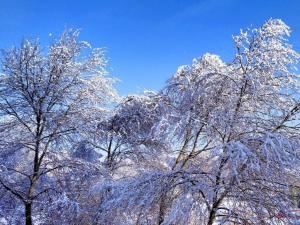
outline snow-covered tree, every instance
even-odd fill
[[[4,50],[1,59],[0,96],[0,179],[1,193],[4,193],[6,200],[12,202],[11,204],[1,204],[1,215],[5,214],[12,218],[15,205],[21,204],[16,212],[24,211],[24,217],[27,225],[33,224],[33,221],[42,221],[37,208],[52,201],[52,195],[57,195],[60,177],[56,176],[59,171],[65,171],[72,168],[74,163],[69,153],[75,143],[74,139],[86,121],[98,117],[104,116],[107,103],[116,97],[116,93],[112,87],[114,79],[104,76],[106,61],[102,49],[94,49],[86,42],[78,41],[79,30],[67,30],[46,49],[42,48],[37,40],[24,40],[20,47]],[[66,204],[60,202],[68,198],[64,194],[60,199],[56,200],[57,204]]]
[[[136,170],[136,175],[102,185],[98,190],[104,200],[100,206],[98,217],[99,224],[269,224],[286,224],[293,223],[291,217],[279,218],[275,216],[280,212],[289,213],[292,206],[290,187],[300,184],[299,165],[299,77],[295,69],[299,56],[289,43],[287,39],[290,34],[290,28],[279,19],[271,19],[257,29],[248,29],[233,37],[236,52],[231,63],[223,62],[219,56],[208,54],[194,60],[191,66],[182,66],[158,95],[163,114],[153,123],[147,124],[147,130],[151,130],[154,138],[161,146],[168,146],[148,160],[149,164],[159,161],[154,167]],[[139,129],[133,129],[131,136],[138,140],[139,135],[145,134]],[[153,148],[144,146],[150,153]],[[149,117],[147,122],[153,121]]]
[[[156,128],[163,129],[163,126],[157,126],[161,122],[161,118],[165,115],[164,107],[162,104],[162,98],[158,94],[151,92],[147,92],[141,95],[137,95],[127,96],[123,98],[113,111],[110,111],[110,115],[99,122],[92,132],[88,132],[86,136],[86,140],[85,144],[91,148],[96,150],[102,154],[102,162],[109,170],[114,171],[120,167],[140,163],[147,157],[152,157],[162,150],[166,148],[165,142],[161,142],[160,137],[157,136]],[[149,148],[151,148],[151,152],[148,152]]]
[[[92,49],[88,43],[78,41],[78,31],[68,30],[46,50],[42,49],[37,41],[24,41],[20,47],[4,51],[1,59],[0,94],[0,223],[13,224],[71,224],[134,224],[138,225],[155,224],[171,225],[176,224],[207,225],[224,224],[297,224],[291,213],[300,184],[299,168],[300,164],[300,123],[299,76],[296,69],[299,55],[288,42],[290,28],[279,19],[270,19],[258,28],[243,30],[233,38],[235,53],[230,62],[225,62],[217,55],[205,54],[188,65],[181,66],[160,91],[128,96],[120,100],[113,89],[114,79],[104,76],[106,63],[102,50]]]

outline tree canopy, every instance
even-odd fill
[[[177,71],[159,92],[147,91],[142,94],[119,97],[114,87],[115,79],[108,76],[106,70],[106,61],[103,49],[93,49],[88,42],[79,41],[79,30],[68,29],[45,50],[37,40],[24,40],[19,47],[3,50],[1,58],[0,93],[0,222],[4,224],[125,224],[201,225],[227,224],[297,224],[297,219],[292,212],[298,197],[294,190],[300,187],[300,169],[299,76],[297,69],[299,55],[287,41],[292,30],[280,19],[270,19],[260,27],[243,30],[233,38],[235,52],[230,62],[224,62],[219,56],[208,53],[196,59],[189,65],[180,66]]]

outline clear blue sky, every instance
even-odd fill
[[[231,35],[239,32],[240,28],[245,28],[252,24],[259,25],[269,18],[280,18],[288,24],[293,30],[291,42],[297,50],[300,50],[300,0],[294,0],[189,0],[73,0],[0,0],[0,48],[5,48],[19,43],[22,38],[39,36],[46,44],[49,39],[48,34],[58,35],[64,28],[69,27],[82,28],[81,39],[89,41],[95,47],[106,47],[111,75],[119,78],[122,82],[117,86],[121,94],[140,92],[144,89],[153,89],[157,90],[163,86],[165,82],[176,70],[179,65],[190,63],[193,58],[200,56],[206,52],[218,54],[225,60],[230,60],[233,50],[232,46]]]

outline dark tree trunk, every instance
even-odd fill
[[[26,203],[25,206],[25,217],[26,225],[33,225],[32,220],[32,203]]]
[[[214,222],[215,217],[215,213],[216,213],[214,209],[210,211],[209,217],[207,225],[212,225]]]
[[[164,195],[162,195],[161,198],[159,205],[159,210],[158,221],[158,225],[160,225],[164,222],[165,210],[165,200],[166,196]]]

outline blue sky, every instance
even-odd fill
[[[48,34],[58,35],[65,27],[82,28],[81,39],[89,41],[95,47],[106,47],[109,61],[109,68],[111,76],[118,77],[121,81],[118,86],[119,92],[123,94],[140,92],[146,89],[160,89],[168,78],[174,73],[179,65],[190,63],[194,57],[198,57],[207,52],[218,54],[225,60],[230,61],[233,50],[231,38],[232,34],[237,34],[241,28],[245,28],[252,24],[256,26],[261,24],[269,18],[280,18],[288,24],[294,31],[290,40],[296,49],[300,51],[300,0],[188,0],[72,0],[0,0],[0,48],[6,48],[18,43],[25,37],[35,37],[39,36],[44,43],[50,40]]]

